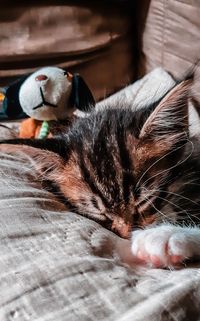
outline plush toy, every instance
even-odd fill
[[[45,67],[38,70],[32,74],[21,78],[2,90],[1,97],[3,105],[3,109],[8,118],[16,119],[27,115],[30,117],[21,123],[19,135],[22,138],[44,138],[52,135],[53,127],[56,128],[59,124],[63,124],[73,115],[76,110],[87,112],[90,106],[94,106],[95,102],[91,92],[81,76],[77,74],[73,75],[57,67]]]

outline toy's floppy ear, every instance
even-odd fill
[[[95,100],[90,90],[85,82],[82,77],[78,74],[74,74],[72,80],[72,85],[71,102],[73,106],[82,111],[88,112],[89,111],[93,108],[95,107]]]
[[[3,110],[6,115],[10,118],[26,117],[25,116],[27,115],[23,112],[19,99],[19,91],[22,84],[26,79],[28,77],[27,75],[17,80],[12,83],[7,87],[3,88],[3,92],[2,92],[5,96],[3,100]]]

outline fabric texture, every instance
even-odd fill
[[[200,70],[199,66],[200,40],[200,1],[196,0],[178,0],[174,1],[162,0],[147,0],[149,3],[149,9],[146,15],[144,32],[142,35],[142,45],[140,49],[140,55],[141,59],[139,65],[141,74],[144,74],[159,66],[160,66],[172,74],[176,78],[182,77],[194,64],[198,62],[198,66],[196,68],[196,77],[197,81],[194,84],[194,92],[198,101],[200,100],[199,93],[199,76]],[[143,13],[143,8],[140,8],[141,16]]]
[[[0,157],[0,260],[0,321],[7,321],[94,321],[98,320],[111,321],[167,321],[200,320],[200,269],[198,264],[173,271],[158,269],[149,269],[137,266],[130,267],[122,263],[118,257],[117,244],[123,244],[120,238],[97,223],[82,216],[72,213],[49,192],[43,189],[31,158],[21,152],[16,154],[10,155],[1,152]],[[137,101],[138,107],[149,99],[149,91],[156,100],[161,94],[173,85],[173,79],[161,69],[157,69],[115,96],[110,98],[114,105],[115,99]],[[1,137],[5,129],[1,128]]]

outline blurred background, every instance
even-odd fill
[[[1,1],[0,20],[0,86],[7,85],[10,81],[23,75],[30,73],[43,66],[59,66],[71,72],[79,72],[84,78],[92,90],[98,101],[137,79],[156,67],[161,66],[171,73],[175,77],[180,77],[200,56],[200,0],[129,0],[87,1],[46,1],[40,1]]]

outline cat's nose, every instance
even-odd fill
[[[45,75],[43,74],[41,74],[37,76],[36,75],[35,80],[39,82],[46,81],[48,80],[48,77]]]
[[[113,220],[111,228],[111,230],[115,232],[121,236],[123,238],[129,238],[132,226],[132,224],[127,222],[122,218],[118,216],[116,216]]]

